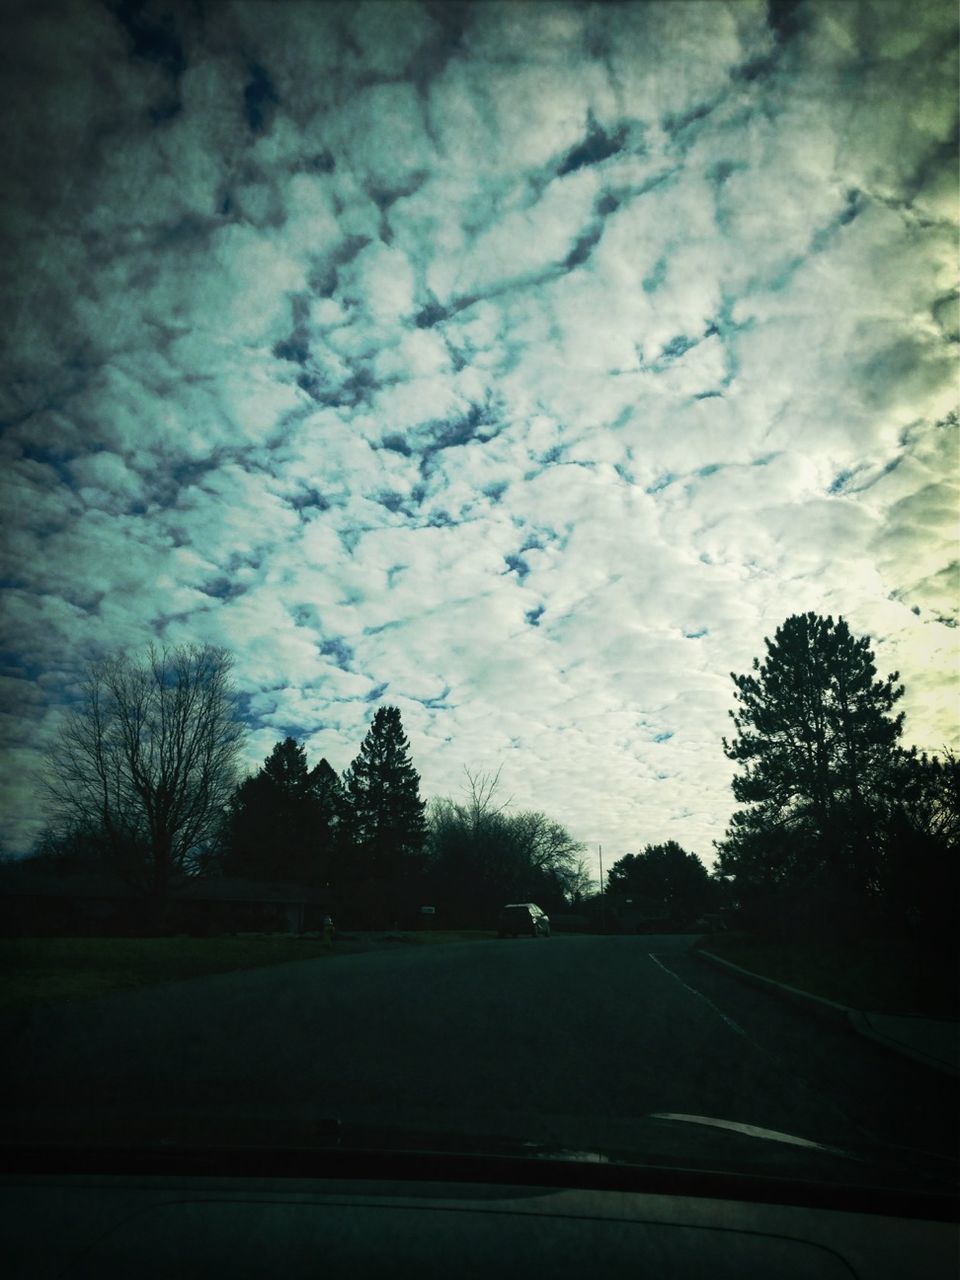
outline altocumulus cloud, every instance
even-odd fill
[[[730,814],[729,767],[719,748],[730,700],[729,670],[743,670],[787,613],[808,609],[842,614],[875,637],[881,668],[902,671],[911,740],[933,749],[955,736],[956,33],[953,3],[468,3],[60,3],[16,6],[6,20],[4,479],[6,844],[26,849],[42,823],[32,779],[86,659],[118,646],[210,640],[233,650],[249,719],[251,764],[288,732],[345,767],[378,701],[400,705],[427,794],[456,791],[463,766],[503,769],[515,802],[542,807],[614,856],[671,837],[708,857]]]

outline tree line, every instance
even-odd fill
[[[358,915],[387,917],[436,901],[450,921],[479,923],[506,900],[535,900],[549,910],[591,907],[593,885],[579,844],[560,823],[540,811],[513,812],[499,794],[499,774],[467,773],[464,798],[424,801],[398,707],[379,707],[352,763],[339,776],[326,759],[309,768],[304,747],[290,737],[278,742],[255,774],[236,780],[242,734],[227,652],[207,646],[150,647],[145,658],[114,657],[91,668],[49,753],[46,780],[50,829],[37,854],[55,864],[109,866],[160,898],[183,876],[213,871],[248,879],[285,880],[350,899]],[[736,808],[710,874],[701,860],[670,840],[618,859],[603,886],[614,903],[653,904],[662,919],[689,927],[704,911],[735,907],[747,927],[838,935],[888,928],[919,938],[952,928],[958,885],[957,843],[960,832],[960,763],[949,750],[936,757],[901,746],[904,716],[895,709],[904,692],[897,673],[878,678],[868,636],[855,637],[844,620],[808,613],[787,618],[748,674],[733,674],[735,735],[721,745],[737,769],[732,785]]]
[[[351,765],[339,775],[325,758],[310,768],[304,746],[291,737],[278,741],[256,772],[236,781],[241,737],[228,653],[207,646],[185,646],[170,650],[151,647],[144,658],[116,656],[91,668],[48,758],[45,781],[51,822],[34,857],[57,871],[110,870],[161,900],[187,876],[210,873],[251,880],[293,883],[328,899],[331,907],[372,923],[410,919],[420,906],[441,902],[441,919],[459,924],[484,923],[509,898],[540,900],[557,909],[589,883],[579,845],[560,823],[538,810],[508,813],[496,797],[499,776],[467,773],[467,801],[439,798],[425,804],[398,707],[379,707]]]

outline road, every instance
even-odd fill
[[[228,1125],[239,1115],[307,1135],[327,1116],[355,1124],[515,1138],[579,1148],[633,1148],[647,1140],[650,1114],[708,1117],[785,1132],[814,1142],[859,1149],[876,1142],[921,1150],[934,1163],[956,1152],[956,1083],[745,984],[695,958],[689,936],[555,937],[420,946],[393,944],[355,954],[191,980],[38,1011],[8,1050],[0,1088],[19,1113],[63,1124],[99,1124],[107,1117],[218,1116]],[[670,1140],[683,1146],[700,1127],[674,1121]]]

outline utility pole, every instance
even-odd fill
[[[598,844],[600,871],[600,912],[601,930],[605,932],[605,910],[604,887],[603,875],[602,852],[602,844]]]

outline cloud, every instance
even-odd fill
[[[744,671],[785,616],[808,608],[843,615],[874,638],[880,668],[902,671],[909,739],[931,748],[955,738],[956,18],[944,3],[907,17],[889,4],[807,5],[787,24],[760,2],[588,6],[551,4],[226,4],[201,23],[193,6],[131,12],[60,3],[57,24],[24,9],[11,24],[5,218],[8,339],[2,382],[7,660],[4,727],[16,782],[7,784],[8,844],[25,849],[40,825],[35,770],[85,660],[116,647],[204,639],[231,648],[247,709],[251,766],[288,732],[341,769],[351,760],[379,699],[399,704],[428,795],[457,791],[464,766],[502,770],[515,803],[543,808],[612,857],[672,837],[708,858],[733,806],[723,752],[732,670]]]

